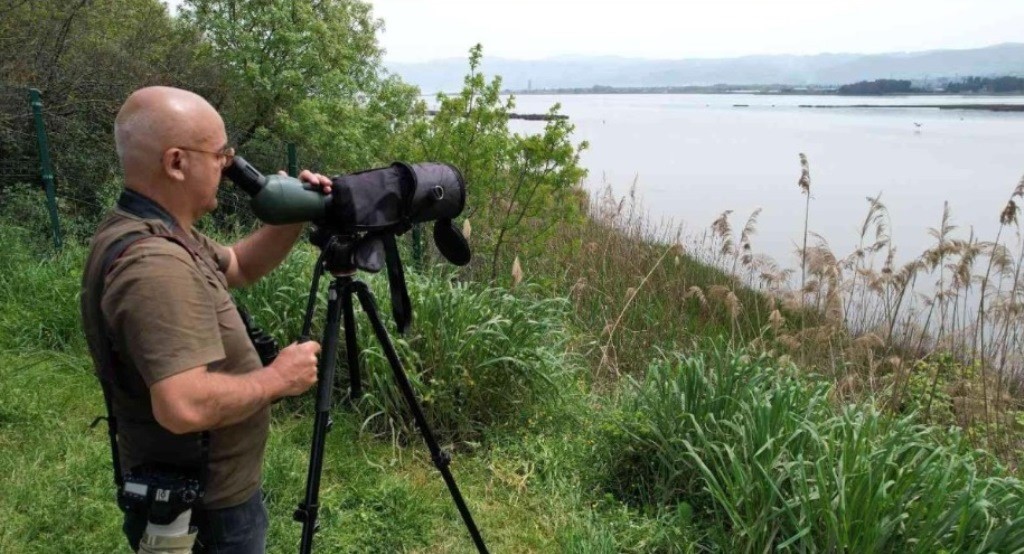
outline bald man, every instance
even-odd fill
[[[116,148],[124,171],[125,190],[94,236],[83,277],[82,316],[91,353],[116,425],[112,429],[116,473],[158,466],[161,471],[180,471],[201,481],[206,493],[190,513],[178,518],[165,541],[144,534],[147,515],[126,511],[123,529],[133,550],[152,552],[189,552],[194,541],[197,552],[260,553],[265,549],[267,518],[260,491],[262,462],[269,424],[269,404],[282,397],[301,394],[316,383],[317,343],[291,344],[269,366],[263,366],[228,289],[252,283],[280,264],[301,234],[302,225],[267,226],[228,248],[195,231],[193,224],[215,208],[222,171],[233,160],[223,122],[216,110],[199,95],[175,88],[151,87],[136,91],[126,100],[115,121]],[[329,192],[330,179],[304,170],[300,178]]]

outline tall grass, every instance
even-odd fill
[[[990,449],[1014,467],[1020,451],[1024,451],[1024,365],[1024,240],[1016,204],[1024,195],[1023,179],[998,215],[1001,227],[994,241],[984,241],[972,231],[958,232],[950,205],[945,206],[937,227],[928,230],[936,242],[917,256],[902,261],[891,235],[891,215],[880,197],[869,197],[855,250],[847,254],[838,253],[806,223],[796,271],[756,251],[751,244],[760,210],[751,213],[738,237],[734,234],[731,210],[725,210],[702,235],[683,237],[679,229],[666,224],[654,224],[636,199],[635,190],[618,199],[608,189],[593,196],[590,221],[581,229],[565,229],[552,248],[545,272],[562,275],[555,286],[573,300],[579,326],[593,337],[584,352],[599,375],[643,374],[647,360],[660,348],[675,349],[697,336],[721,336],[736,344],[788,354],[805,368],[827,375],[837,384],[836,394],[847,400],[874,397],[882,399],[880,405],[899,410],[923,404],[917,415],[926,422],[958,424],[970,439]],[[801,156],[800,190],[810,198],[809,160]],[[936,414],[952,414],[952,421],[941,420]],[[932,386],[921,387],[923,374]]]
[[[824,382],[810,383],[791,366],[781,365],[769,357],[709,344],[698,355],[686,357],[669,356],[654,362],[643,378],[630,379],[613,425],[606,436],[607,489],[629,502],[650,505],[693,504],[698,518],[705,518],[724,528],[731,552],[762,552],[770,550],[849,552],[907,551],[1007,552],[1024,550],[1024,483],[1007,476],[982,477],[976,458],[955,435],[902,418],[888,418],[870,404],[834,407],[830,400],[835,388]]]
[[[542,297],[536,287],[519,287],[515,291],[458,281],[447,271],[435,267],[422,274],[407,270],[406,277],[415,321],[407,336],[398,335],[391,321],[390,296],[384,276],[359,276],[370,284],[379,305],[378,310],[398,350],[406,372],[439,439],[454,442],[479,441],[489,427],[522,425],[539,405],[557,401],[559,394],[576,382],[580,366],[567,355],[569,304],[563,299]],[[414,420],[368,321],[356,307],[356,323],[365,396],[356,405],[365,418],[365,430],[405,440],[418,434]],[[303,246],[272,274],[240,295],[240,299],[283,344],[296,339],[299,332],[315,256],[311,250]],[[347,387],[348,378],[343,335],[339,339],[338,384]],[[322,291],[314,320],[318,341],[326,303]]]
[[[408,336],[400,340],[400,353],[430,421],[443,439],[451,441],[479,441],[490,428],[524,426],[540,407],[550,408],[563,393],[573,391],[581,366],[565,352],[569,336],[565,325],[568,305],[563,299],[541,297],[530,291],[520,289],[515,292],[481,285],[459,283],[428,276],[411,275],[409,289],[417,320]],[[392,372],[376,342],[371,341],[369,325],[360,323],[362,354],[366,366],[367,396],[357,405],[367,418],[368,428],[380,432],[397,432],[405,436],[417,433],[412,415],[393,380]],[[378,281],[377,298],[386,298],[386,288]]]
[[[728,273],[733,264],[745,271],[753,270],[754,256],[749,245],[755,229],[756,216],[743,231],[738,248],[734,244],[730,229],[720,229],[722,235],[715,235],[717,248],[713,256],[722,266],[716,268],[685,242],[680,231],[670,225],[651,222],[633,193],[617,200],[608,189],[593,198],[590,210],[593,217],[580,226],[561,228],[545,258],[527,261],[535,268],[529,275],[546,275],[553,294],[568,296],[572,302],[575,326],[585,336],[578,349],[601,377],[642,373],[652,355],[660,349],[671,349],[688,344],[695,336],[724,335],[739,341],[749,341],[761,336],[764,328],[770,325],[770,315],[777,310],[789,314],[789,309],[747,287]]]
[[[4,245],[0,260],[0,298],[4,298],[0,316],[0,346],[5,349],[71,351],[85,348],[85,340],[82,333],[78,310],[81,269],[86,253],[83,247],[71,243],[59,252],[52,252],[27,229],[4,225],[0,229],[0,241]]]

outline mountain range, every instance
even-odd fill
[[[1024,43],[1008,43],[975,49],[869,54],[759,55],[730,58],[663,60],[598,57],[557,58],[544,60],[521,60],[483,57],[482,70],[487,76],[502,75],[504,89],[515,90],[567,88],[587,88],[595,86],[628,87],[747,85],[833,86],[865,80],[884,79],[937,80],[971,76],[1024,76]],[[467,59],[444,59],[417,63],[386,63],[387,68],[408,82],[419,86],[424,93],[459,91],[468,68]]]

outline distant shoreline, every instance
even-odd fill
[[[828,109],[856,108],[861,109],[928,109],[951,110],[968,110],[1002,112],[1024,112],[1024,104],[912,104],[890,105],[871,105],[867,104],[849,105],[812,105],[804,104],[798,107],[803,108]]]
[[[1024,97],[1024,93],[959,93],[937,92],[918,92],[899,94],[840,94],[833,90],[801,90],[785,91],[763,90],[745,90],[741,89],[729,90],[714,89],[708,90],[697,88],[654,87],[650,88],[628,88],[603,90],[581,89],[544,89],[522,90],[506,90],[501,93],[523,96],[532,95],[720,95],[724,96],[735,95],[780,96],[824,96],[850,98],[860,97],[868,98],[915,97],[951,96],[968,98],[985,97],[1017,98]]]

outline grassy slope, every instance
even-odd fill
[[[103,411],[102,401],[85,357],[48,354],[29,356],[6,356],[0,364],[0,491],[0,551],[7,553],[127,551],[116,522],[120,515],[111,498],[109,452],[103,423],[91,431],[88,424]],[[386,442],[359,436],[360,420],[351,411],[338,407],[326,450],[318,549],[334,552],[470,552],[473,547],[441,478],[431,464],[422,443],[396,449]],[[499,449],[489,452],[456,454],[452,469],[492,551],[558,551],[558,535],[571,526],[579,508],[569,486],[560,491],[534,483],[530,477],[536,462],[525,460],[520,452]],[[300,525],[291,520],[291,513],[303,495],[312,422],[284,403],[277,405],[265,467],[265,490],[271,515],[270,552],[292,552],[298,543]]]
[[[853,517],[827,526],[833,505],[817,491],[871,484],[871,472],[838,473],[831,477],[787,469],[788,460],[809,460],[818,471],[834,466],[830,453],[861,452],[843,445],[844,436],[872,437],[858,415],[847,428],[832,410],[807,410],[797,403],[780,418],[758,419],[774,392],[821,388],[801,379],[775,382],[771,360],[746,368],[755,377],[736,386],[748,393],[722,395],[718,378],[709,377],[675,389],[671,378],[647,387],[601,387],[600,393],[588,392],[589,373],[579,359],[541,357],[537,367],[566,368],[571,379],[555,381],[560,397],[540,400],[522,425],[487,425],[473,443],[461,443],[452,469],[493,552],[663,552],[760,550],[783,542],[796,549],[856,551],[847,537],[886,536],[890,544],[922,544],[923,535]],[[73,248],[46,260],[14,247],[0,257],[0,346],[5,348],[0,368],[0,552],[126,552],[118,525],[120,516],[113,502],[108,443],[104,428],[87,427],[104,409],[77,326],[76,294],[81,252]],[[419,438],[404,446],[368,436],[363,415],[339,405],[328,443],[322,493],[320,549],[334,552],[471,552],[472,544]],[[425,278],[414,278],[413,294],[445,299],[433,306],[420,297],[423,319],[467,332],[460,345],[497,333],[494,344],[525,333],[515,341],[543,351],[546,342],[561,345],[557,310],[523,292],[502,296],[478,288],[458,289]],[[265,484],[271,516],[270,552],[294,551],[301,528],[290,517],[303,492],[312,421],[308,399],[278,403],[265,466]],[[1023,550],[1020,482],[1010,480],[982,486],[972,470],[949,482],[941,464],[972,465],[970,454],[936,445],[943,452],[926,469],[956,487],[921,487],[922,498],[961,497],[969,502],[928,504],[945,517],[971,517],[971,529],[989,529],[1011,551]],[[451,354],[453,346],[422,333],[420,355],[445,361],[445,382],[420,382],[420,392],[459,390],[487,401],[473,413],[456,412],[464,423],[478,422],[501,402],[521,400],[506,387],[478,393],[481,376],[471,372],[513,372],[487,348],[465,349],[469,357]],[[247,300],[297,304],[307,260],[297,260],[276,273],[269,285],[291,285],[296,290],[281,296],[282,286],[254,292]],[[644,353],[646,333],[679,314],[652,309],[633,312],[640,320],[629,325],[641,343],[628,349]],[[704,416],[685,406],[694,400],[717,398],[716,394],[736,405]],[[702,284],[698,265],[685,258],[666,267],[688,274],[685,285]],[[882,505],[886,513],[918,523],[913,511],[891,501]],[[897,453],[904,447],[871,438],[865,452]],[[793,524],[763,535],[763,518],[789,517]],[[725,366],[693,366],[699,373],[717,367],[729,376],[748,362],[729,361]],[[673,292],[668,275],[648,291],[653,298]],[[580,298],[575,316],[585,336],[590,325]],[[567,347],[585,352],[594,339],[573,337]],[[758,465],[769,450],[781,464]],[[699,427],[681,426],[686,414],[699,419]],[[645,365],[662,358],[652,353],[633,362]],[[961,544],[944,535],[927,544]],[[622,311],[614,308],[597,316],[597,323]],[[792,437],[817,437],[806,448]],[[699,305],[690,323],[709,313]],[[690,359],[704,350],[690,342]],[[855,454],[849,456],[857,464],[871,463]],[[678,310],[691,307],[672,296]],[[765,383],[755,394],[753,383],[759,379]]]

